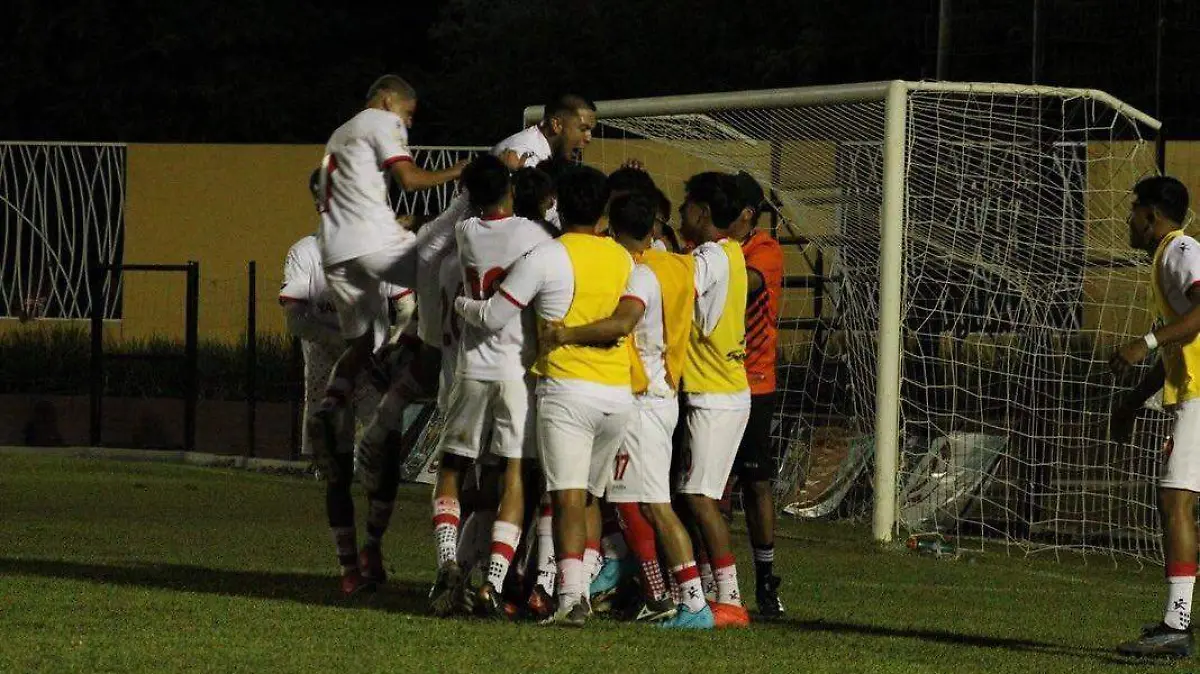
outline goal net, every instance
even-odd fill
[[[685,178],[702,170],[749,171],[767,190],[777,209],[761,221],[784,245],[787,275],[780,319],[779,401],[774,434],[782,461],[777,491],[781,508],[798,517],[874,517],[876,539],[928,531],[960,536],[967,547],[1001,542],[1029,552],[1077,550],[1160,560],[1153,490],[1166,419],[1159,413],[1146,413],[1130,446],[1106,440],[1110,399],[1125,385],[1108,374],[1107,358],[1115,344],[1150,327],[1146,260],[1128,247],[1125,219],[1134,182],[1156,171],[1158,122],[1102,92],[1016,85],[888,82],[828,87],[600,102],[598,138],[587,150],[586,160],[612,171],[628,158],[639,158],[678,206]]]

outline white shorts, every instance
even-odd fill
[[[385,248],[326,268],[325,277],[338,317],[341,336],[348,340],[355,339],[371,331],[375,321],[388,310],[380,285],[385,282],[408,288],[414,287],[417,265],[416,236],[396,225],[396,236],[389,240]]]
[[[672,437],[678,420],[679,410],[678,399],[673,398],[638,398],[628,424],[622,445],[614,460],[612,477],[606,496],[610,502],[625,503],[670,503],[670,472],[672,452]]]
[[[1166,441],[1163,448],[1163,463],[1158,487],[1196,492],[1200,492],[1200,399],[1186,401],[1176,406],[1173,411],[1175,418],[1172,434]]]
[[[735,410],[688,407],[686,412],[687,434],[687,451],[684,462],[684,473],[678,493],[702,495],[717,500],[722,498],[750,413],[749,408]]]
[[[334,364],[343,352],[341,347],[301,338],[301,347],[305,368],[305,394],[302,419],[308,419],[324,397]],[[355,386],[351,398],[351,405],[354,415],[353,423],[342,424],[342,435],[338,439],[337,452],[351,452],[359,432],[370,422],[381,399],[381,395],[373,386],[364,383],[364,378],[360,377]],[[309,435],[306,423],[301,426],[301,455],[312,456],[312,439]]]
[[[484,450],[484,443],[490,435],[489,453],[507,459],[536,458],[532,443],[526,443],[526,430],[531,424],[529,419],[531,402],[527,380],[487,381],[458,379],[452,387],[445,414],[446,421],[441,438],[441,447],[445,452],[471,459],[478,459]]]
[[[587,490],[597,497],[603,496],[612,475],[614,458],[621,444],[632,409],[626,406],[609,407],[617,411],[605,412],[590,403],[586,397],[547,394],[537,397],[537,444],[548,491]]]

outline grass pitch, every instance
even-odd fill
[[[997,672],[1194,671],[1198,661],[1132,662],[1116,656],[1111,648],[1160,616],[1163,586],[1158,569],[1117,569],[1106,559],[1061,562],[984,553],[968,561],[941,561],[904,552],[878,552],[860,527],[781,521],[777,555],[789,620],[740,631],[680,633],[595,619],[583,631],[427,617],[425,596],[434,576],[427,487],[403,487],[385,552],[393,581],[373,598],[346,603],[338,598],[332,544],[323,520],[323,488],[313,480],[174,465],[0,454],[0,672],[307,672],[365,674],[372,672],[785,672]],[[753,574],[743,529],[736,532],[743,594],[753,598]]]

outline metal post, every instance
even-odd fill
[[[936,80],[948,80],[949,53],[951,46],[951,0],[939,0],[938,33],[935,75]]]
[[[89,442],[91,446],[100,446],[102,441],[102,403],[104,383],[103,352],[103,320],[104,298],[103,283],[105,268],[99,265],[93,265],[89,268],[90,306],[90,336],[91,340],[90,357],[90,397]]]
[[[1165,19],[1163,9],[1163,0],[1158,0],[1155,30],[1155,63],[1154,86],[1154,116],[1159,119],[1163,119],[1161,100],[1163,38],[1165,29]]]
[[[880,272],[880,317],[877,359],[876,394],[873,536],[876,541],[887,543],[891,540],[895,523],[897,492],[896,479],[899,453],[902,303],[904,207],[905,195],[904,168],[905,164],[908,91],[905,82],[898,81],[891,83],[887,93],[883,153],[883,187],[881,211]]]
[[[1040,14],[1041,4],[1040,0],[1033,0],[1032,25],[1031,70],[1031,84],[1037,84],[1040,76],[1040,54],[1041,18]]]
[[[184,447],[187,452],[196,451],[196,417],[198,393],[198,326],[199,262],[190,260],[187,264],[185,323],[185,367],[184,380],[185,384],[184,429]]]
[[[257,367],[256,299],[256,261],[252,260],[248,263],[247,326],[246,331],[246,390],[247,412],[247,456],[256,457],[256,411],[257,397],[256,393]]]
[[[300,458],[302,450],[303,401],[305,396],[305,377],[303,355],[301,344],[299,338],[293,338],[289,341],[291,345],[289,363],[289,384],[299,381],[298,392],[289,396],[291,404],[290,460],[296,460]]]

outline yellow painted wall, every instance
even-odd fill
[[[259,332],[283,332],[283,319],[276,302],[285,252],[299,238],[315,229],[317,219],[307,193],[307,175],[320,158],[321,146],[211,145],[131,145],[128,152],[125,263],[181,263],[193,258],[201,262],[200,338],[235,341],[245,328],[246,262],[253,259],[258,261]],[[183,337],[184,275],[130,273],[126,275],[124,317],[115,334],[138,338],[154,335]],[[1087,292],[1094,301],[1088,308],[1088,326],[1107,332],[1129,334],[1143,330],[1150,317],[1145,311],[1146,274],[1143,270],[1099,271],[1088,275]],[[676,206],[681,199],[684,179],[697,172],[719,168],[680,149],[649,142],[598,139],[587,149],[587,162],[609,172],[631,157],[642,161]],[[815,141],[795,141],[783,152],[785,178],[818,190],[832,177],[832,147]],[[1089,218],[1098,222],[1102,213],[1124,208],[1131,175],[1108,175],[1094,165],[1090,174],[1093,196],[1088,204]],[[1179,142],[1168,145],[1168,170],[1200,195],[1200,142]],[[819,237],[833,232],[835,206],[787,204],[788,215],[801,224],[802,233]],[[1089,230],[1089,248],[1122,251],[1121,222]],[[782,313],[791,318],[811,315],[811,290],[795,290],[787,292]],[[806,274],[815,249],[785,246],[789,273]],[[766,174],[769,160],[765,147],[742,152],[742,163]],[[807,343],[806,333],[784,335],[784,342]]]

